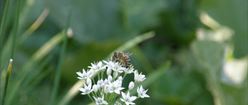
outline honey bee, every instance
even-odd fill
[[[130,61],[130,55],[129,57],[130,54],[122,52],[114,52],[114,53],[111,59],[112,61],[120,63],[123,67],[127,68],[131,67],[131,62],[130,64],[131,59]]]

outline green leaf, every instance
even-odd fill
[[[186,69],[184,68],[179,68],[178,66],[174,66],[169,69],[166,73],[162,75],[160,79],[156,80],[158,81],[152,85],[151,86],[152,91],[151,95],[153,98],[158,100],[164,104],[173,105],[214,105],[210,92],[205,88],[204,79],[200,74],[195,72],[195,71],[186,73]]]
[[[196,58],[200,64],[201,65],[205,68],[210,69],[215,71],[205,71],[208,72],[213,72],[216,76],[218,75],[219,77],[220,73],[217,74],[217,72],[221,69],[224,57],[224,48],[223,44],[217,42],[211,41],[197,41],[193,43],[192,46],[193,53],[195,54]],[[203,72],[205,72],[204,70]]]
[[[124,26],[129,30],[135,31],[145,29],[148,27],[151,28],[149,27],[155,26],[159,24],[159,13],[163,11],[161,10],[164,10],[167,4],[167,1],[163,0],[134,0],[136,1],[130,0],[121,0],[122,15],[123,21]]]
[[[163,9],[166,4],[164,0],[153,0],[155,1],[146,0],[130,1],[132,0],[125,1],[127,0],[89,0],[91,1],[85,0],[75,0],[71,1],[65,0],[47,0],[47,6],[51,14],[48,18],[55,22],[59,27],[63,27],[66,16],[68,12],[72,12],[71,23],[71,27],[73,30],[76,40],[82,43],[85,43],[97,41],[105,41],[111,39],[116,39],[125,40],[132,37],[138,33],[144,28],[153,26],[159,23],[158,19],[158,15]],[[119,37],[124,35],[126,36],[120,39]]]
[[[60,27],[64,25],[64,21],[66,21],[66,17],[68,13],[68,12],[72,12],[71,21],[71,27],[73,30],[75,37],[76,41],[83,42],[102,41],[106,40],[110,38],[117,38],[117,36],[124,35],[123,31],[124,30],[121,30],[122,26],[120,20],[119,12],[119,8],[118,6],[120,5],[118,0],[87,0],[70,0],[72,1],[64,0],[49,0],[48,3],[48,7],[51,12],[50,16],[52,20],[56,22]]]
[[[207,84],[210,90],[211,91],[215,101],[215,104],[226,105],[232,105],[236,104],[241,105],[246,105],[247,103],[246,99],[247,95],[248,94],[244,92],[247,88],[246,86],[236,87],[225,84],[221,81],[221,75],[223,67],[224,55],[224,48],[223,44],[217,42],[209,41],[197,41],[193,43],[192,48],[192,49],[194,56],[200,65],[201,67],[201,73],[204,75],[207,82]]]
[[[203,0],[201,7],[204,11],[209,12],[207,13],[216,20],[223,25],[227,26],[231,28],[235,31],[234,34],[235,34],[233,39],[232,39],[234,43],[234,53],[235,57],[240,58],[248,55],[248,49],[247,45],[248,37],[248,1],[246,0]]]

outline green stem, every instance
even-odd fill
[[[20,7],[21,3],[21,0],[17,0],[17,5],[15,13],[15,18],[14,22],[15,20],[14,25],[12,37],[14,37],[12,39],[11,54],[11,58],[14,58],[14,51],[15,53],[14,49],[15,51],[16,42],[16,38],[18,31],[19,21],[20,13],[21,7],[20,9],[21,5]]]
[[[59,85],[61,74],[61,65],[64,58],[65,53],[66,49],[67,41],[68,32],[70,20],[71,12],[70,12],[68,16],[66,26],[64,27],[66,27],[64,31],[63,30],[63,35],[64,35],[62,48],[60,54],[60,58],[58,63],[56,72],[55,77],[53,91],[51,99],[50,105],[54,105],[55,103],[55,101],[57,97],[56,98],[58,91]]]
[[[4,87],[2,100],[1,105],[4,105],[5,103],[5,99],[8,87],[9,79],[11,75],[12,71],[13,61],[14,60],[10,59],[9,64],[7,70],[7,75],[6,75]]]
[[[51,97],[51,101],[50,105],[54,105],[55,103],[56,97],[58,93],[59,84],[61,75],[61,68],[62,62],[64,58],[65,52],[66,51],[67,39],[65,31],[64,32],[64,36],[65,34],[63,41],[64,39],[63,43],[62,48],[61,50],[59,59],[55,75],[54,85],[53,88],[53,92]]]
[[[88,96],[91,100],[93,103],[94,101],[94,100],[89,93]]]
[[[9,0],[6,0],[4,6],[3,14],[2,17],[0,27],[0,64],[2,64],[2,58],[1,58],[3,46],[4,44],[4,38],[5,34],[4,36],[5,32],[6,26],[5,27],[7,20],[7,16],[9,9]]]

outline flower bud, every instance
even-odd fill
[[[132,80],[129,84],[128,89],[129,87],[129,90],[133,89],[135,84],[134,83]]]

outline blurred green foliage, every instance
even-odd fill
[[[151,98],[144,101],[137,101],[138,105],[144,104],[145,105],[248,105],[248,78],[239,86],[229,84],[222,81],[223,70],[226,60],[226,49],[233,49],[232,59],[247,59],[248,53],[247,41],[248,41],[248,0],[153,0],[20,0],[19,3],[15,0],[0,0],[0,18],[1,22],[0,41],[0,70],[1,74],[0,93],[0,99],[5,101],[5,105],[46,105],[50,103],[57,105],[87,105],[91,102],[87,97],[80,95],[77,90],[73,90],[73,86],[78,86],[75,72],[87,67],[90,63],[103,59],[107,59],[110,54],[117,49],[132,53],[132,62],[137,69],[148,75],[148,80],[144,85],[148,88]],[[199,29],[204,29],[203,35],[218,33],[224,27],[229,29],[233,32],[233,36],[226,41],[216,41],[199,38],[200,33]],[[6,83],[5,75],[7,66],[10,58],[14,58],[14,68],[9,81],[8,89],[4,90],[4,83]],[[206,13],[220,24],[217,29],[205,24],[201,18],[202,12]],[[67,24],[73,30],[73,36],[66,36]],[[66,48],[62,45],[63,39],[67,40]],[[61,55],[62,49],[66,49],[65,54]],[[5,98],[3,94],[4,91],[7,93]],[[56,88],[56,83],[58,83],[59,88]],[[227,33],[219,33],[224,36]],[[61,69],[61,77],[59,72]]]
[[[248,37],[248,1],[246,0],[234,0],[236,1],[230,0],[216,0],[218,1],[212,0],[203,0],[203,4],[205,4],[201,6],[202,9],[206,11],[214,18],[219,22],[222,24],[227,26],[231,28],[235,31],[234,34],[233,40],[235,48],[234,53],[235,57],[241,58],[242,57],[246,56],[248,52],[248,47],[246,46]]]

